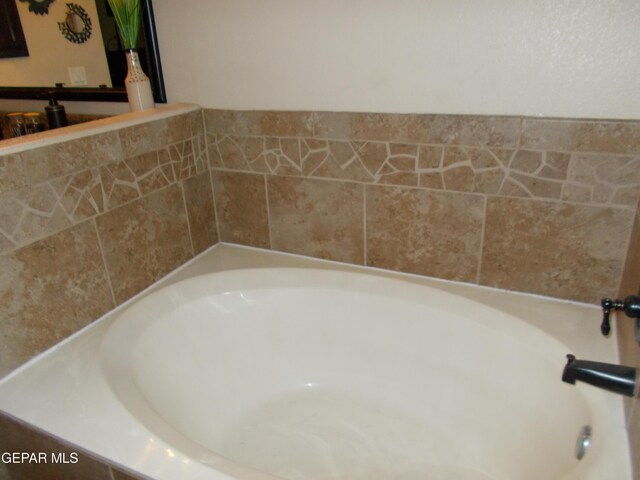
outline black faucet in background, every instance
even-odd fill
[[[603,312],[603,321],[601,327],[601,331],[604,336],[608,336],[611,330],[610,319],[610,313],[613,311],[623,311],[628,317],[637,319],[640,318],[640,296],[636,295],[629,295],[623,301],[618,299],[614,300],[607,298],[602,299],[601,304]]]
[[[581,360],[576,360],[574,355],[570,354],[566,356],[568,360],[562,375],[562,380],[567,383],[573,384],[577,381],[581,381],[600,388],[631,397],[635,396],[637,392],[637,380],[638,370],[632,367],[605,363]]]
[[[567,383],[574,384],[578,380],[613,392],[632,397],[640,394],[637,382],[638,370],[632,367],[591,361],[577,360],[574,355],[569,354],[567,363],[563,371],[562,380]],[[603,321],[601,327],[601,331],[604,336],[608,336],[611,330],[610,315],[612,311],[623,311],[627,316],[637,320],[636,337],[640,329],[640,295],[629,295],[623,300],[612,300],[608,298],[602,299],[601,304],[603,312]]]

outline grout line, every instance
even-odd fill
[[[516,149],[518,149],[522,148],[522,139],[524,131],[524,128],[525,118],[521,116],[518,122],[518,133],[516,145]]]
[[[364,256],[364,265],[367,266],[368,264],[368,249],[367,236],[368,238],[367,231],[367,200],[368,190],[367,185],[362,185],[363,191],[363,230],[364,230],[363,234]]]
[[[205,136],[205,143],[207,143],[206,141],[207,131],[208,133],[207,126],[206,117],[204,108],[201,108],[200,110],[201,114],[201,118],[203,127],[203,131]]]
[[[97,226],[97,222],[95,217],[89,221],[92,222],[96,235],[101,256],[106,276],[114,307],[117,307],[118,305],[113,287],[110,273],[108,267],[101,238]]]
[[[486,223],[488,202],[488,197],[486,196],[484,197],[483,216],[483,221],[481,231],[480,244],[478,265],[477,267],[476,284],[480,285],[481,274],[482,268],[482,263],[484,246],[485,234]]]
[[[269,249],[273,249],[272,234],[272,226],[270,209],[269,192],[268,188],[267,175],[263,174],[264,179],[265,191],[265,196],[267,215],[267,220],[269,235]]]
[[[191,223],[189,217],[189,210],[187,206],[185,187],[184,184],[184,180],[178,182],[181,192],[183,201],[183,205],[186,217],[187,222],[187,226],[190,243],[192,250],[192,258],[195,254],[195,251],[192,232],[191,229]]]
[[[213,201],[213,206],[214,226],[216,230],[216,244],[222,241],[220,237],[220,217],[218,214],[218,210],[216,206],[216,192],[213,186],[213,169],[211,166],[211,154],[209,146],[209,133],[207,130],[207,117],[204,112],[204,108],[201,110],[203,134],[204,138],[204,148],[207,165],[206,165],[209,176],[209,188],[211,192],[211,198]],[[217,135],[212,135],[216,140],[216,146],[217,144]]]
[[[214,223],[215,223],[217,243],[222,242],[221,237],[220,222],[218,213],[217,208],[217,204],[215,196],[215,192],[213,178],[213,170],[209,168],[208,170],[209,176],[209,185],[211,190],[213,202],[214,212]]]
[[[112,467],[110,467],[112,466],[107,464],[108,470],[109,470],[110,478],[111,480],[115,480],[115,478]]]

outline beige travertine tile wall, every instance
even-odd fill
[[[245,112],[205,109],[205,121],[222,240],[467,282],[595,303],[604,295],[613,295],[619,287],[640,186],[640,122],[536,119],[513,117],[309,112]]]
[[[88,324],[208,247],[218,242],[210,172],[201,110],[124,128],[0,157],[0,376]]]

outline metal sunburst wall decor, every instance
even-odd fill
[[[44,15],[49,13],[49,6],[56,0],[20,0],[21,2],[29,4],[29,11],[34,13],[37,15]]]
[[[92,31],[92,24],[88,14],[83,7],[73,3],[67,3],[66,5],[68,9],[66,15],[65,22],[58,22],[58,25],[65,38],[71,42],[78,44],[84,43],[91,37]]]

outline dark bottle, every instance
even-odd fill
[[[50,98],[49,105],[45,107],[45,110],[50,130],[53,129],[68,126],[68,122],[64,106],[58,104],[55,98],[53,93],[49,93]]]

